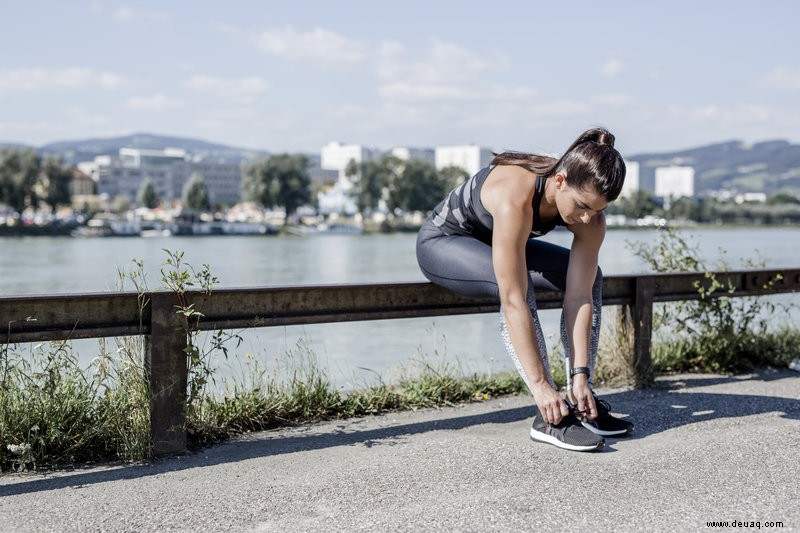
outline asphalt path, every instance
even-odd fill
[[[0,530],[12,532],[157,531],[538,531],[593,531],[800,530],[800,373],[784,370],[741,376],[685,375],[660,378],[655,388],[644,390],[598,390],[618,414],[629,416],[637,425],[633,437],[607,441],[605,449],[594,453],[569,452],[530,440],[531,397],[507,397],[445,409],[398,413],[250,434],[197,453],[140,464],[115,465],[46,473],[5,474],[0,477]],[[729,522],[721,528],[710,527],[709,522]]]

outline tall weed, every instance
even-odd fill
[[[783,323],[784,334],[774,327],[775,311],[780,308],[768,296],[748,297],[730,297],[735,291],[733,284],[722,281],[712,271],[730,271],[723,251],[717,265],[710,265],[701,258],[697,245],[690,242],[673,229],[660,230],[658,242],[652,246],[646,243],[628,243],[635,254],[646,261],[655,272],[680,272],[695,271],[706,272],[704,283],[694,283],[699,299],[657,305],[654,310],[654,330],[653,359],[656,369],[664,371],[677,371],[692,370],[722,372],[746,370],[777,363],[774,352],[769,346],[794,329]],[[744,269],[764,268],[763,261],[745,261]],[[774,280],[764,285],[766,289],[778,280]]]

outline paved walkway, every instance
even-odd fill
[[[787,370],[747,376],[677,376],[660,380],[657,388],[639,391],[599,390],[619,414],[629,414],[638,425],[635,437],[608,441],[605,450],[591,454],[564,451],[529,440],[530,397],[512,397],[447,409],[386,415],[254,434],[198,453],[141,465],[112,466],[55,473],[0,476],[0,530],[5,531],[303,531],[688,531],[709,529],[706,522],[742,522],[758,522],[763,531],[773,522],[783,522],[780,531],[800,530],[800,374]]]

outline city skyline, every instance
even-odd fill
[[[6,52],[0,66],[0,140],[37,146],[62,140],[118,136],[141,132],[198,139],[233,146],[278,152],[316,152],[331,140],[389,149],[396,146],[431,147],[473,143],[492,148],[560,152],[583,129],[601,124],[615,132],[622,154],[669,151],[731,140],[754,142],[779,138],[800,142],[800,63],[795,56],[800,40],[793,28],[800,6],[790,2],[713,2],[676,1],[661,7],[626,1],[602,4],[578,2],[562,7],[548,4],[500,2],[487,9],[478,3],[409,1],[398,10],[361,2],[227,3],[223,9],[214,4],[98,1],[66,5],[47,1],[6,8],[0,44]]]

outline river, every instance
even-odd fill
[[[21,295],[109,291],[118,287],[118,270],[129,270],[134,259],[143,261],[149,289],[161,288],[161,269],[167,255],[163,249],[184,253],[184,261],[197,269],[207,263],[218,280],[217,288],[265,286],[407,281],[423,281],[414,256],[415,234],[362,235],[312,234],[304,237],[260,236],[55,238],[41,237],[0,239],[0,295]],[[497,315],[491,314],[255,329],[242,332],[243,343],[223,368],[238,369],[238,361],[245,353],[266,361],[281,357],[302,339],[325,367],[335,383],[343,387],[373,382],[376,375],[387,381],[396,381],[411,359],[443,357],[452,364],[458,364],[464,373],[511,370],[512,366],[501,346]],[[721,258],[732,268],[741,268],[745,260],[763,261],[766,268],[800,268],[800,229],[724,227],[682,230],[682,234],[698,247],[702,259],[713,262]],[[631,250],[629,243],[656,242],[656,230],[610,230],[600,254],[600,264],[607,275],[647,272],[646,266]],[[555,342],[560,311],[542,311],[543,330],[550,346]],[[77,341],[75,345],[85,363],[96,354],[97,341]],[[568,247],[572,234],[557,230],[544,238]]]

